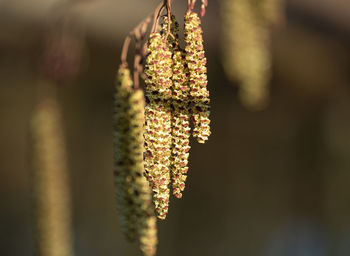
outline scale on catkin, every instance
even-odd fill
[[[155,254],[157,242],[157,238],[156,219],[152,202],[152,194],[148,182],[144,176],[143,154],[144,148],[143,130],[144,120],[144,95],[142,90],[135,90],[130,75],[130,71],[128,68],[121,66],[118,71],[115,92],[113,125],[114,123],[114,141],[115,181],[117,201],[120,214],[120,220],[123,232],[128,239],[132,241],[138,239],[143,253],[147,256],[151,256]]]
[[[39,102],[34,111],[31,122],[31,134],[33,145],[32,157],[33,161],[32,186],[34,209],[36,248],[36,254],[40,256],[72,256],[73,252],[72,248],[70,191],[68,181],[68,173],[60,110],[56,99],[51,94],[41,97]],[[51,87],[50,83],[44,86]]]
[[[279,22],[282,18],[282,0],[222,0],[222,12],[223,24],[222,28],[223,58],[223,64],[225,72],[230,80],[239,82],[239,97],[243,105],[249,109],[254,110],[261,110],[267,106],[269,99],[269,85],[271,74],[270,31],[271,25]]]

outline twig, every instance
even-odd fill
[[[196,0],[188,0],[188,11],[192,11],[195,5]]]
[[[135,36],[135,33],[140,33],[142,38],[143,39],[145,31],[147,30],[147,27],[151,20],[152,15],[150,15],[135,27],[127,36],[124,41],[121,55],[121,59],[122,65],[127,65],[127,55],[132,36]]]
[[[208,0],[202,0],[201,9],[200,14],[202,18],[205,14],[207,5],[208,5]]]
[[[167,5],[166,8],[167,6],[167,11],[168,23],[167,32],[165,38],[165,40],[168,40],[168,37],[170,33],[171,23],[172,22],[171,19],[171,1],[173,0],[165,0],[165,1]]]
[[[141,46],[142,36],[141,31],[136,30],[134,35],[136,40],[135,47],[134,66],[133,74],[134,84],[134,88],[137,89],[139,88],[139,78],[140,72],[141,50]]]
[[[131,36],[129,35],[125,38],[122,49],[121,58],[122,65],[127,66],[127,54],[131,39]]]
[[[154,18],[153,21],[152,30],[151,28],[151,33],[153,33],[157,30],[156,29],[158,23],[159,17],[161,12],[165,6],[166,0],[164,0],[160,5],[159,4],[155,10],[153,18]]]
[[[154,27],[155,25],[158,21],[160,12],[161,12],[164,7],[164,5],[165,1],[164,1],[158,5],[155,10],[152,14],[148,16],[141,22],[131,31],[129,33],[126,37],[124,41],[121,55],[121,59],[122,65],[128,66],[127,65],[127,55],[132,36],[134,36],[137,31],[139,32],[140,38],[142,41],[144,37],[147,30],[148,25],[153,17],[153,25],[150,33],[154,32]]]

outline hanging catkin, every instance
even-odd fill
[[[153,191],[153,199],[158,218],[165,219],[168,211],[170,191],[169,187],[170,179],[170,169],[171,145],[172,141],[171,136],[171,106],[170,102],[171,98],[172,74],[171,66],[172,66],[171,52],[160,33],[152,33],[149,40],[145,68],[145,73],[147,77],[145,80],[146,86],[146,95],[148,102],[145,108],[145,114],[146,118],[145,127],[145,172]]]
[[[225,71],[229,79],[240,83],[239,96],[243,105],[252,110],[258,110],[264,108],[268,102],[269,98],[269,90],[268,86],[271,75],[270,33],[270,24],[277,23],[282,19],[282,7],[281,0],[223,0],[222,8],[223,26],[223,62]]]
[[[31,122],[31,132],[33,143],[33,168],[32,185],[34,204],[34,215],[36,224],[35,233],[37,247],[37,251],[36,255],[43,256],[70,256],[74,254],[72,250],[70,190],[68,182],[68,177],[64,142],[60,110],[55,98],[50,95],[42,98],[35,110]]]
[[[121,66],[118,71],[116,86],[114,109],[114,145],[115,151],[114,155],[115,161],[115,181],[117,198],[120,215],[121,224],[123,232],[129,240],[139,239],[141,249],[146,256],[151,256],[155,254],[157,241],[156,216],[154,217],[151,191],[148,182],[144,176],[143,154],[144,150],[144,141],[143,137],[144,127],[144,96],[142,90],[133,90],[129,69]]]
[[[200,25],[201,23],[200,19],[196,13],[188,10],[185,16],[185,41],[186,45],[185,49],[186,53],[186,57],[189,73],[189,82],[191,90],[190,93],[192,104],[191,110],[193,126],[194,126],[193,135],[199,143],[205,143],[210,135],[209,102],[210,104],[209,96],[209,92],[207,88],[207,77],[206,60],[203,45],[202,30]]]
[[[173,70],[172,80],[173,84],[172,91],[172,147],[171,170],[173,194],[178,198],[182,197],[182,192],[185,187],[185,182],[187,177],[188,167],[188,161],[190,146],[189,147],[190,127],[189,122],[190,118],[189,105],[189,97],[188,70],[186,63],[186,54],[184,50],[180,48],[178,36],[178,24],[175,19],[175,16],[172,16],[171,25],[171,30],[172,36],[168,36],[168,44],[173,53],[172,57],[173,61],[172,72]],[[168,20],[166,16],[163,26],[163,33],[166,34],[168,25]]]

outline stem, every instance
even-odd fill
[[[127,66],[127,56],[129,45],[130,45],[131,37],[129,34],[125,39],[123,45],[121,56],[121,59],[122,65]]]
[[[206,10],[206,8],[208,4],[208,0],[202,0],[201,8],[200,13],[201,17],[204,17]]]
[[[151,33],[153,33],[157,30],[156,29],[158,23],[159,17],[161,12],[165,6],[165,1],[167,0],[165,0],[160,4],[159,4],[155,10],[153,18],[153,23],[151,31]]]
[[[171,0],[165,0],[165,1],[167,5],[167,10],[168,24],[166,36],[165,35],[165,40],[168,40],[168,37],[170,33],[171,25],[172,22],[171,17]]]
[[[160,3],[155,10],[155,12],[146,17],[146,18],[142,21],[132,30],[129,33],[125,39],[124,42],[121,55],[121,59],[122,65],[127,65],[127,55],[131,39],[132,36],[135,36],[136,33],[138,33],[142,40],[149,24],[153,15],[153,20],[155,20],[155,16],[159,14],[161,10],[164,6],[164,3]],[[152,30],[153,32],[153,28],[152,26]]]
[[[136,37],[140,37],[141,40],[144,34],[147,29],[147,27],[151,20],[152,15],[151,15],[149,16],[141,22],[131,31],[129,33],[125,39],[124,42],[121,55],[121,59],[122,65],[127,65],[127,55],[128,51],[132,36],[139,35]]]
[[[134,78],[134,88],[137,89],[139,88],[139,80],[140,72],[141,70],[139,66],[140,66],[141,55],[140,54],[136,54],[134,60],[134,74],[133,72]]]
[[[188,0],[188,11],[192,11],[195,5],[196,0]]]
[[[134,88],[137,89],[139,88],[139,81],[140,69],[141,51],[141,45],[142,35],[141,31],[137,30],[134,35],[135,35],[136,42],[135,45],[134,66],[133,74],[134,84]]]

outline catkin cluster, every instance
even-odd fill
[[[207,88],[206,61],[204,54],[202,32],[198,15],[192,11],[188,11],[185,17],[185,50],[180,47],[178,31],[178,24],[173,15],[170,21],[165,17],[161,32],[151,33],[148,44],[145,71],[146,94],[148,102],[145,108],[146,119],[145,124],[145,152],[144,156],[145,166],[145,172],[153,191],[153,199],[159,219],[165,219],[168,210],[170,191],[169,184],[171,179],[173,193],[176,197],[181,198],[187,176],[188,169],[190,127],[190,119],[192,119],[193,127],[193,135],[199,143],[204,143],[210,135],[209,104],[209,92]]]
[[[250,109],[257,110],[264,108],[268,102],[269,96],[269,92],[268,85],[270,80],[271,74],[270,37],[270,28],[271,24],[276,23],[282,19],[282,0],[263,0],[259,1],[253,0],[223,0],[222,6],[223,28],[223,59],[225,71],[229,79],[240,83],[239,97],[243,105]]]
[[[37,247],[37,255],[42,256],[69,256],[73,255],[72,247],[71,226],[70,197],[70,191],[68,181],[68,171],[67,169],[61,118],[59,107],[57,102],[54,97],[49,96],[41,101],[34,113],[31,124],[31,133],[33,141],[33,169],[32,184],[34,207],[35,226]]]
[[[200,18],[198,17],[197,13],[191,11],[187,11],[185,18],[185,41],[186,45],[185,49],[186,53],[186,60],[188,67],[189,74],[190,94],[192,102],[191,110],[193,126],[194,126],[193,135],[199,143],[204,143],[210,135],[209,102],[210,104],[209,96],[209,92],[207,88],[206,60],[204,51],[201,24]]]
[[[145,89],[148,102],[145,108],[145,115],[146,115],[144,136],[145,138],[145,152],[144,156],[145,166],[145,173],[150,183],[153,193],[153,198],[157,214],[160,219],[165,219],[166,215],[168,211],[170,191],[169,186],[170,180],[171,146],[172,142],[171,131],[171,106],[172,68],[172,54],[160,33],[151,33],[147,49],[147,54],[145,68],[145,75],[148,77],[145,79],[146,89]]]
[[[117,76],[114,109],[114,145],[115,151],[114,155],[115,163],[115,181],[117,198],[120,215],[121,224],[123,232],[129,240],[139,239],[141,249],[146,256],[151,256],[155,254],[157,241],[156,218],[153,212],[152,195],[148,182],[144,176],[143,154],[144,148],[143,128],[144,124],[144,95],[142,90],[136,90],[132,88],[133,83],[131,79],[129,70],[123,66],[119,68]]]

